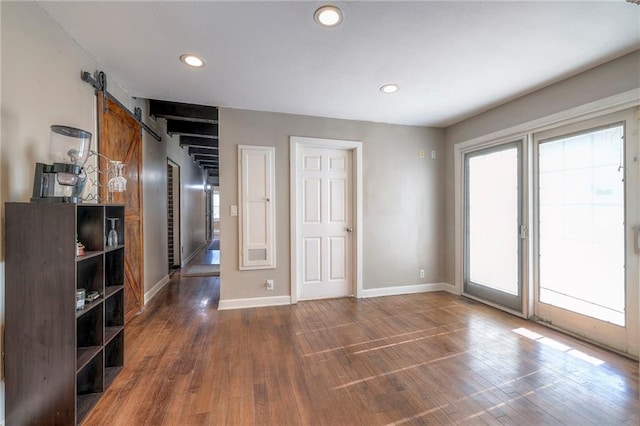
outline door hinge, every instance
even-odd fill
[[[525,225],[521,225],[520,228],[520,238],[523,239],[523,240],[528,238],[528,227]]]

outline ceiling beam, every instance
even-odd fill
[[[155,117],[160,117],[169,120],[179,120],[214,124],[218,124],[218,111],[217,107],[190,104],[157,100],[149,100],[149,115]]]
[[[217,162],[219,158],[218,155],[213,155],[209,156],[203,155],[194,155],[193,158],[196,161],[213,161]]]
[[[177,134],[183,136],[192,136],[202,138],[218,139],[218,125],[216,124],[189,121],[167,120],[167,133],[171,135]]]
[[[215,147],[201,147],[203,146],[195,147],[189,146],[188,150],[188,154],[191,155],[195,155],[199,154],[204,155],[218,155],[218,150],[217,146]]]
[[[180,136],[180,146],[195,146],[205,148],[213,149],[218,147],[218,143],[217,139],[213,139],[201,137],[191,136],[186,136],[182,135],[184,136]]]

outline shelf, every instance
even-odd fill
[[[112,252],[110,251],[115,251],[121,249],[123,249],[125,246],[122,244],[112,247],[105,247],[105,253]]]
[[[113,340],[113,338],[117,336],[124,328],[125,327],[120,326],[116,326],[114,327],[105,327],[105,339],[104,344],[105,346]]]
[[[109,387],[123,368],[122,366],[117,366],[115,367],[106,367],[105,370],[105,390]]]
[[[76,318],[79,318],[87,313],[97,306],[102,303],[103,299],[100,296],[99,298],[89,303],[85,303],[84,309],[80,310],[76,310]]]
[[[77,424],[81,424],[85,418],[101,397],[103,393],[90,393],[92,394],[78,395],[77,398]]]
[[[76,373],[81,370],[99,353],[103,346],[93,346],[91,347],[82,347],[77,349]]]
[[[105,287],[104,298],[105,299],[107,299],[120,290],[121,290],[125,287],[122,285],[118,285],[120,286],[109,286]]]
[[[85,254],[81,256],[76,256],[76,262],[78,262],[94,257],[102,255],[104,253],[101,251],[85,251]]]

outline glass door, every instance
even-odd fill
[[[464,242],[464,271],[463,294],[519,313],[523,312],[522,250],[527,228],[523,226],[522,140],[465,154],[465,219]]]
[[[625,144],[627,121],[619,114],[535,135],[534,153],[536,176],[535,200],[537,237],[534,252],[538,255],[535,271],[536,292],[535,311],[539,319],[624,352],[638,355],[638,244],[637,239],[638,169],[638,151],[637,140]]]

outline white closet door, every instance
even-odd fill
[[[240,240],[240,270],[275,268],[275,194],[274,190],[275,178],[275,147],[247,146],[239,146],[239,160]]]

